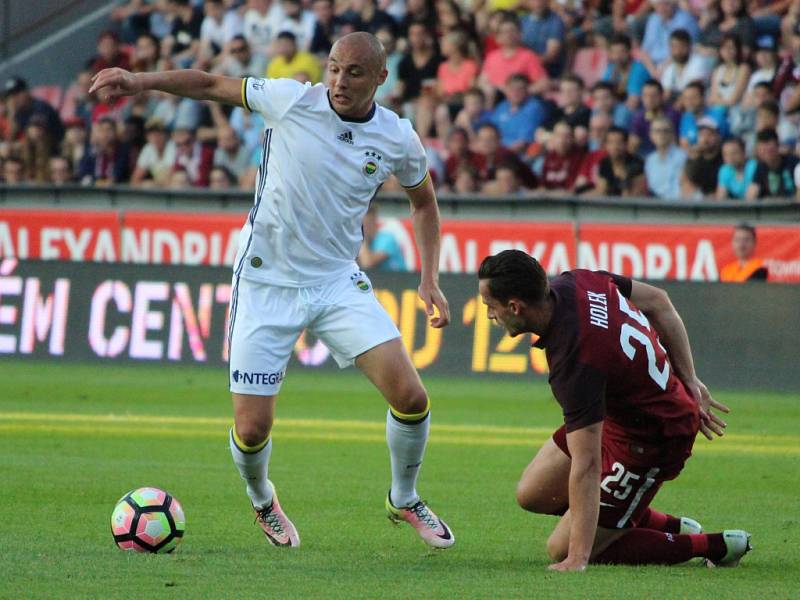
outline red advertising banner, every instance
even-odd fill
[[[10,209],[3,208],[0,212],[0,257],[15,257],[23,259],[65,260],[101,262],[115,262],[119,245],[120,215],[112,211],[73,211]]]
[[[119,262],[151,264],[218,265],[232,265],[238,248],[238,236],[246,218],[246,214],[226,213],[203,214],[127,211],[122,216],[120,258]]]
[[[722,268],[734,259],[731,243],[732,226],[622,223],[542,223],[507,221],[447,220],[442,223],[440,271],[452,273],[475,273],[483,257],[510,248],[523,250],[536,257],[551,275],[573,268],[604,269],[638,278],[704,281],[717,281]],[[147,264],[232,265],[245,214],[124,211],[4,210],[0,214],[0,257]],[[770,281],[800,283],[800,226],[758,226],[757,256],[769,267]],[[407,219],[383,218],[380,226],[397,238],[410,270],[418,270],[419,258],[414,242],[412,223]]]

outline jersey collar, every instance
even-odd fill
[[[372,106],[369,112],[363,117],[359,118],[347,117],[337,112],[333,106],[330,99],[330,91],[329,90],[325,93],[332,111],[333,110],[342,121],[356,123],[365,123],[371,120],[375,114],[377,105],[373,100]]]

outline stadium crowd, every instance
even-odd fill
[[[411,119],[424,143],[438,191],[461,194],[520,195],[654,196],[659,198],[756,200],[767,197],[797,197],[800,184],[800,0],[251,0],[131,0],[114,10],[109,28],[98,37],[96,51],[68,87],[30,86],[23,77],[9,78],[0,92],[0,182],[100,185],[120,184],[164,188],[199,187],[252,190],[259,161],[263,124],[258,113],[151,92],[107,105],[88,94],[92,74],[112,65],[136,71],[197,68],[234,77],[289,77],[316,84],[324,77],[326,56],[337,37],[356,30],[374,32],[386,49],[388,77],[377,93],[378,102]]]

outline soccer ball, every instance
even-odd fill
[[[165,491],[152,487],[144,487],[129,492],[120,499],[113,510],[111,518],[111,528],[114,540],[120,549],[154,553],[168,553],[174,551],[183,536],[185,529],[185,519],[183,510],[179,502]]]

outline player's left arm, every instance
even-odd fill
[[[551,570],[566,571],[584,571],[587,565],[592,551],[598,524],[600,496],[600,481],[602,469],[601,444],[603,423],[601,421],[567,433],[567,444],[572,457],[569,478],[569,496],[570,528],[568,554],[566,559],[549,567]]]
[[[426,307],[426,311],[430,319],[431,326],[438,328],[446,327],[450,320],[449,305],[439,286],[440,222],[440,216],[433,183],[428,172],[420,183],[413,187],[405,189],[410,201],[415,238],[421,256],[421,280],[418,292]],[[434,306],[439,310],[438,316],[434,316]]]
[[[699,405],[701,418],[701,431],[706,438],[712,439],[714,435],[722,436],[727,423],[711,411],[712,407],[726,413],[730,412],[728,407],[714,400],[706,387],[696,374],[688,334],[684,324],[665,290],[637,281],[632,281],[630,298],[639,310],[643,312],[655,329],[669,355],[671,364],[677,375],[689,389]]]

